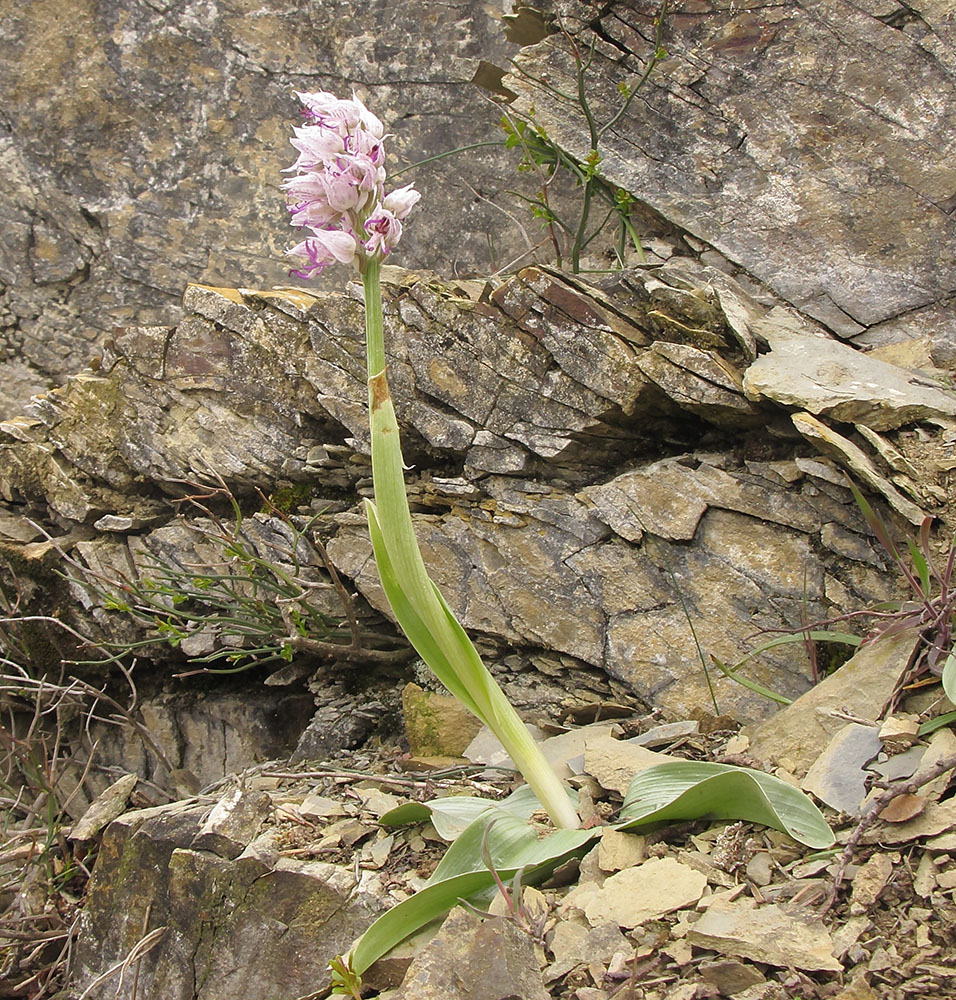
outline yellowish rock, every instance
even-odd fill
[[[453,697],[426,691],[414,683],[408,683],[403,690],[402,699],[406,733],[412,755],[420,757],[448,756],[460,758],[482,724]]]

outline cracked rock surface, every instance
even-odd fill
[[[505,281],[443,283],[425,272],[389,269],[385,293],[390,376],[403,431],[408,490],[429,571],[466,628],[494,645],[493,662],[507,662],[505,650],[538,664],[510,693],[528,707],[571,708],[593,696],[640,699],[680,718],[711,701],[700,655],[733,665],[745,655],[757,630],[794,628],[888,596],[891,584],[842,476],[882,468],[865,483],[919,521],[925,511],[949,520],[948,471],[956,438],[946,410],[914,408],[903,389],[871,406],[867,357],[846,346],[828,388],[857,422],[836,432],[804,411],[829,391],[818,370],[812,394],[780,396],[750,374],[767,368],[768,336],[782,321],[723,274],[737,309],[712,308],[709,348],[694,347],[680,296],[663,308],[662,288],[709,287],[707,269],[676,257],[660,268],[622,272],[597,285],[534,266]],[[103,364],[37,399],[23,417],[0,424],[0,488],[18,512],[35,512],[51,526],[57,546],[101,577],[147,571],[158,556],[188,566],[215,560],[171,514],[166,500],[214,471],[241,493],[287,483],[300,490],[299,514],[315,515],[333,567],[358,590],[367,620],[389,614],[373,563],[360,497],[370,492],[360,305],[355,287],[333,292],[247,291],[191,286],[185,295],[186,318],[177,326],[128,328],[105,347]],[[751,667],[753,680],[793,698],[811,684],[805,650],[793,644],[774,648]],[[772,710],[766,699],[723,677],[715,680],[719,702],[742,720],[758,720]],[[281,540],[266,514],[247,521],[264,553]],[[702,406],[697,388],[704,378],[733,405]],[[645,377],[649,358],[676,361],[667,380]],[[901,387],[925,393],[911,372],[882,362]],[[187,655],[210,651],[199,632],[182,640]],[[75,611],[116,629],[117,616],[95,611]],[[803,429],[810,420],[827,432],[820,445]],[[753,361],[742,333],[751,333],[760,356]],[[553,683],[543,681],[555,659],[562,664]],[[567,669],[578,679],[562,692]]]
[[[115,326],[177,321],[182,286],[189,280],[259,286],[290,282],[284,251],[291,243],[279,173],[295,159],[288,137],[299,116],[295,90],[358,91],[389,125],[391,169],[467,144],[497,138],[499,113],[471,82],[483,63],[504,65],[517,46],[507,42],[496,10],[472,1],[373,0],[364,3],[231,0],[103,3],[81,0],[67,9],[51,0],[40,0],[0,10],[0,414],[9,415],[33,393],[83,368]],[[490,203],[509,187],[513,157],[502,149],[484,148],[416,170],[414,180],[429,204],[403,240],[403,262],[461,273],[492,270],[527,249],[510,219]],[[452,218],[456,235],[452,246],[446,235]]]
[[[956,58],[956,29],[949,4],[858,3],[853,0],[719,3],[706,1],[672,6],[663,35],[668,55],[631,107],[604,139],[603,175],[647,203],[654,211],[749,272],[790,303],[843,338],[866,337],[868,343],[926,334],[936,343],[937,361],[951,361],[956,347],[954,225],[956,206]],[[637,76],[653,45],[657,0],[613,2],[600,6],[564,0],[556,4],[565,24],[586,45],[597,39],[595,61],[588,78],[598,119],[606,122],[621,101],[615,85]],[[534,79],[566,93],[576,91],[568,44],[555,34],[518,56],[519,70],[504,79],[524,111],[533,104],[538,125],[583,161],[591,145],[582,115]]]

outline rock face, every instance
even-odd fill
[[[157,4],[137,0],[117,6],[81,0],[66,11],[50,0],[41,0],[0,11],[0,91],[4,110],[0,146],[0,413],[6,417],[33,393],[83,368],[115,326],[178,320],[181,289],[188,280],[256,286],[290,282],[282,255],[292,233],[285,224],[279,172],[295,158],[287,139],[298,112],[294,90],[359,90],[391,125],[393,168],[466,144],[496,138],[498,113],[471,83],[485,60],[503,66],[517,47],[505,41],[501,21],[480,2],[324,2],[314,9],[289,0],[263,5],[249,1]],[[430,206],[403,240],[404,261],[415,266],[447,266],[450,273],[493,270],[527,249],[509,218],[489,202],[510,186],[513,156],[499,148],[469,152],[465,172],[458,157],[424,167],[414,177]],[[449,252],[445,220],[456,219],[454,250]]]
[[[748,2],[729,4],[706,2],[672,6],[663,32],[668,59],[655,70],[650,84],[604,139],[603,176],[632,192],[669,221],[715,249],[841,337],[867,336],[868,343],[928,334],[936,344],[937,362],[950,362],[956,352],[954,225],[956,126],[956,30],[949,5],[931,2],[916,9],[894,0],[882,5],[794,0],[769,7]],[[557,3],[567,26],[586,46],[599,37],[590,83],[599,122],[607,121],[620,101],[615,84],[636,76],[652,47],[659,0],[613,2],[600,7],[572,0]],[[519,65],[526,73],[505,77],[522,110],[534,105],[537,122],[583,162],[591,146],[583,118],[570,102],[556,100],[554,89],[575,94],[569,46],[556,34],[520,55]]]
[[[250,825],[237,847],[243,851],[237,858],[233,849],[217,853],[202,836],[204,819],[217,804],[215,799],[194,799],[126,814],[111,824],[104,838],[85,909],[75,970],[75,984],[93,996],[130,997],[146,995],[179,1000],[241,996],[264,1000],[278,996],[302,996],[329,986],[328,957],[343,952],[376,916],[381,904],[357,888],[348,870],[328,864],[279,858],[275,848],[253,840],[255,831]],[[108,977],[95,987],[98,978],[133,952],[139,942],[135,975]]]
[[[574,718],[643,705],[683,719],[711,710],[760,724],[772,703],[713,670],[742,659],[762,631],[793,629],[891,595],[894,583],[847,489],[847,471],[908,527],[936,515],[951,532],[956,409],[942,367],[955,360],[953,22],[946,6],[789,0],[776,4],[676,4],[664,28],[668,57],[602,142],[602,175],[633,193],[656,228],[644,265],[584,280],[536,262],[502,278],[488,272],[527,254],[532,241],[502,208],[512,166],[501,149],[426,167],[414,178],[425,196],[401,252],[408,269],[385,268],[389,376],[402,427],[413,516],[430,571],[520,710]],[[195,793],[263,755],[311,761],[358,749],[394,711],[414,668],[388,656],[399,644],[373,565],[361,501],[370,491],[361,291],[344,280],[317,291],[286,287],[279,174],[291,157],[287,140],[293,90],[354,85],[395,132],[394,165],[491,136],[499,111],[464,98],[475,78],[504,93],[582,161],[591,147],[580,116],[558,93],[569,89],[568,35],[525,32],[518,71],[499,79],[511,53],[496,15],[472,0],[302,4],[291,0],[56,5],[42,0],[0,12],[0,547],[1,608],[50,617],[23,641],[31,671],[59,666],[74,635],[141,646],[146,671],[165,674],[232,647],[201,626],[172,624],[183,590],[164,591],[150,627],[130,621],[130,593],[169,566],[200,588],[219,570],[247,598],[255,559],[296,575],[318,610],[379,641],[362,658],[344,644],[318,651],[286,605],[266,693],[244,701],[213,686],[189,718],[169,694],[140,703],[137,735],[95,736],[138,777]],[[302,995],[328,987],[326,963],[368,925],[375,909],[347,869],[285,857],[261,829],[279,810],[259,786],[122,816],[106,832],[84,914],[75,972],[80,990],[198,1000]],[[413,971],[405,995],[423,995],[460,956],[488,997],[540,996],[530,942],[458,914]],[[707,909],[694,944],[766,963],[837,971],[826,934],[776,903],[753,911],[736,901]],[[589,4],[560,0],[557,12],[571,37],[596,48],[588,87],[602,121],[649,50],[658,0]],[[634,900],[628,866],[584,899],[564,951],[611,962],[623,937],[609,908]],[[791,698],[812,685],[807,652],[795,642],[747,664],[748,678]],[[654,858],[642,864],[679,889],[673,905],[613,916],[624,927],[699,899],[705,877]],[[584,744],[587,766],[622,791],[631,771],[605,733]],[[249,553],[215,545],[210,531],[240,514]],[[892,691],[903,666],[890,650],[880,684]],[[136,974],[93,983],[132,956]],[[391,846],[377,840],[366,857],[382,868]],[[774,746],[764,722],[754,747]],[[237,507],[214,504],[228,487]]]
[[[758,629],[792,628],[885,595],[890,587],[836,464],[821,458],[795,429],[797,396],[780,400],[757,379],[773,332],[797,321],[761,306],[728,276],[676,257],[665,266],[611,276],[601,287],[534,266],[505,281],[444,284],[426,274],[390,269],[386,297],[390,376],[404,433],[409,488],[421,543],[435,579],[466,627],[492,643],[492,660],[503,666],[533,663],[556,680],[550,689],[534,672],[510,690],[520,704],[556,710],[608,696],[648,701],[681,718],[711,703],[703,662],[740,660]],[[107,345],[102,366],[37,399],[26,416],[1,425],[0,488],[5,496],[45,514],[78,564],[102,575],[145,571],[171,553],[182,567],[216,559],[214,552],[196,548],[182,522],[171,521],[160,495],[182,495],[177,481],[203,481],[212,469],[239,490],[293,483],[307,512],[316,512],[330,562],[372,608],[387,616],[357,496],[369,492],[361,305],[354,292],[248,292],[192,286],[184,297],[188,316],[176,328],[132,327]],[[856,351],[847,352],[829,387],[858,422],[853,448],[883,465],[887,489],[908,491],[910,508],[946,513],[943,459],[934,467],[919,449],[934,443],[940,457],[951,452],[943,393],[931,413],[891,394],[874,407],[865,377],[846,376]],[[811,682],[800,645],[777,647],[753,667],[754,680],[793,697]],[[771,705],[743,687],[720,676],[714,680],[719,706],[747,720],[765,716]],[[264,514],[247,520],[262,546],[285,544]],[[708,308],[710,348],[697,343],[702,302]],[[885,464],[894,454],[899,468],[925,467],[916,481]],[[189,634],[182,648],[203,652],[203,635]],[[909,427],[927,415],[935,421],[916,435]],[[815,392],[827,392],[818,370]],[[911,376],[893,368],[901,386]]]
[[[288,282],[279,170],[291,161],[287,137],[297,89],[359,89],[394,133],[392,169],[460,146],[497,139],[499,112],[472,83],[513,95],[570,151],[584,159],[589,149],[580,118],[523,75],[501,76],[522,43],[521,67],[560,86],[569,69],[567,44],[556,33],[540,43],[546,18],[527,18],[506,32],[499,11],[471,0],[451,3],[373,0],[359,5],[329,0],[313,12],[290,0],[154,4],[133,0],[118,7],[82,0],[65,13],[53,0],[39,0],[0,12],[0,89],[5,113],[0,141],[0,415],[14,414],[31,395],[82,369],[115,326],[178,322],[180,291],[187,281],[259,287]],[[603,173],[695,240],[694,249],[742,268],[838,335],[874,345],[918,336],[932,339],[938,365],[956,359],[956,337],[951,302],[956,286],[953,241],[954,29],[945,5],[910,6],[890,0],[875,13],[854,4],[792,0],[774,6],[703,3],[670,11],[663,36],[669,55],[630,110],[604,138]],[[425,197],[402,246],[404,264],[438,269],[444,277],[494,270],[529,252],[541,234],[509,190],[525,188],[510,151],[484,147],[419,168],[413,177]],[[599,112],[617,100],[616,83],[638,72],[650,46],[659,0],[594,5],[561,0],[556,11],[585,46],[600,35],[588,89]]]

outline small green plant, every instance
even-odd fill
[[[662,43],[668,3],[664,0],[654,21],[655,31],[654,48],[637,80],[632,83],[623,81],[617,86],[622,101],[616,111],[604,122],[598,120],[590,98],[587,77],[594,59],[597,35],[592,36],[590,48],[585,52],[570,33],[562,29],[574,59],[576,91],[569,94],[514,63],[514,72],[535,83],[550,95],[570,104],[580,111],[587,125],[590,148],[584,159],[575,156],[558,143],[537,120],[533,105],[523,120],[506,113],[500,123],[506,134],[505,146],[522,151],[518,171],[535,173],[539,181],[538,195],[528,200],[533,215],[543,221],[548,228],[557,265],[561,268],[566,255],[573,273],[580,272],[582,254],[612,218],[616,219],[617,230],[616,251],[619,266],[623,266],[626,242],[630,238],[641,260],[645,259],[642,244],[630,218],[636,197],[630,192],[608,181],[600,172],[603,161],[602,142],[607,134],[624,116],[658,64],[668,55]],[[579,215],[576,220],[567,219],[558,213],[550,196],[550,188],[562,173],[570,175],[581,190]],[[598,203],[606,210],[597,225],[591,218],[592,211]]]
[[[633,193],[607,180],[602,173],[602,141],[628,110],[656,67],[667,55],[663,40],[668,0],[663,1],[654,22],[654,49],[646,61],[642,72],[634,82],[621,81],[618,85],[621,103],[605,122],[599,122],[589,96],[587,79],[596,52],[596,35],[586,53],[568,30],[559,29],[569,44],[575,66],[575,93],[568,93],[529,73],[513,61],[514,72],[539,85],[552,96],[569,103],[583,114],[588,130],[590,150],[582,160],[565,148],[537,121],[534,106],[523,119],[506,109],[498,124],[505,134],[504,141],[488,140],[454,148],[412,163],[393,173],[393,177],[440,159],[485,147],[502,145],[520,152],[517,171],[535,175],[538,187],[536,196],[516,195],[528,204],[533,217],[544,222],[548,235],[544,242],[550,243],[556,265],[562,268],[567,260],[573,273],[580,273],[582,255],[612,219],[616,219],[615,253],[618,267],[623,267],[628,239],[632,242],[640,260],[646,260],[641,240],[632,222],[632,211],[637,201]],[[582,193],[577,219],[566,218],[554,206],[551,192],[559,178],[569,176]],[[594,223],[592,212],[600,204],[605,211],[599,223]],[[540,243],[527,252],[538,249]]]
[[[102,642],[112,655],[123,657],[162,643],[185,653],[190,665],[179,677],[195,673],[233,673],[261,666],[291,661],[298,653],[336,661],[361,662],[399,660],[410,656],[408,648],[396,648],[393,638],[360,627],[351,599],[314,530],[314,519],[303,523],[261,496],[262,508],[248,525],[238,499],[220,478],[180,501],[199,517],[181,518],[199,549],[208,555],[199,565],[185,565],[157,554],[145,554],[138,573],[98,572],[67,555],[70,580],[96,597],[105,609],[122,614],[146,633],[140,640]],[[328,602],[314,599],[321,592],[334,592],[342,609],[340,618],[327,613]],[[232,516],[223,516],[215,510],[224,506]],[[209,652],[194,652],[207,646]]]

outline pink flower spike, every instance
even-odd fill
[[[383,202],[383,208],[393,213],[397,219],[404,220],[422,195],[413,189],[411,184],[395,190],[386,196]]]
[[[397,245],[403,234],[403,221],[421,197],[410,184],[385,196],[386,167],[384,125],[353,93],[352,100],[343,100],[326,91],[298,93],[304,107],[306,124],[295,127],[291,143],[298,152],[297,161],[284,172],[291,176],[282,183],[294,227],[304,227],[312,233],[289,252],[305,261],[302,269],[291,273],[309,279],[334,262],[363,265],[369,253],[383,258]]]

